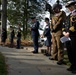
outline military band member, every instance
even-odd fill
[[[66,8],[68,8],[71,13],[70,12],[69,19],[69,25],[64,26],[63,31],[63,35],[67,37],[70,37],[71,39],[71,41],[66,42],[67,51],[69,60],[71,64],[71,66],[66,70],[71,71],[73,72],[71,73],[76,73],[76,13],[75,6],[76,2],[74,1],[69,1],[68,3],[67,1]]]
[[[57,64],[59,65],[63,64],[63,51],[62,42],[61,44],[60,39],[62,35],[62,29],[63,21],[65,20],[66,16],[65,12],[60,10],[62,9],[62,8],[61,4],[55,4],[53,5],[54,15],[52,17],[51,25],[52,33],[52,37],[53,49],[53,53],[51,58],[48,59],[53,60],[58,60]]]

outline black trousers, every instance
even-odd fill
[[[38,35],[32,35],[33,43],[34,47],[34,51],[37,52],[38,52]]]
[[[20,49],[21,45],[21,38],[19,36],[17,39],[17,48]]]
[[[71,41],[66,42],[67,51],[69,60],[72,66],[76,69],[76,37],[74,36],[70,37],[71,39]]]

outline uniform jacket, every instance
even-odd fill
[[[10,38],[14,38],[15,34],[13,29],[10,34]]]
[[[38,32],[39,26],[39,22],[37,20],[36,23],[33,24],[31,28],[31,32],[33,36],[34,35],[37,36],[35,35],[39,36],[39,30]]]
[[[62,29],[63,23],[66,17],[66,15],[64,11],[59,12],[61,13],[55,14],[52,16],[51,25],[52,32],[56,35],[54,36],[62,35]]]
[[[68,17],[68,21],[67,24],[68,22],[67,26],[65,23],[62,30],[66,32],[69,32],[70,34],[70,36],[76,36],[76,11],[75,11],[69,15]]]
[[[2,30],[2,38],[5,38],[6,40],[7,36],[7,31],[6,30]]]
[[[21,31],[18,31],[17,34],[17,38],[21,38]]]
[[[50,28],[50,24],[49,24],[45,26],[44,33],[43,33],[45,37],[51,37],[51,32],[50,34],[51,29]]]

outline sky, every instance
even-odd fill
[[[54,3],[55,4],[57,0],[49,0],[48,2],[52,7]],[[46,15],[44,16],[49,18],[50,16],[49,12],[47,12],[44,14]],[[61,9],[65,11],[66,9],[63,5],[63,9]],[[60,0],[60,1],[61,1],[62,0]]]
[[[48,2],[52,5],[58,0],[49,0]]]
[[[52,7],[54,3],[55,4],[57,0],[49,0],[48,2]],[[49,18],[50,17],[50,13],[49,12],[45,12],[45,14],[41,15],[44,17],[42,18],[48,17]],[[64,7],[66,6],[63,6],[62,10],[66,12],[66,14],[67,15],[70,13],[67,13],[68,10]],[[63,0],[58,0],[61,1]]]
[[[52,7],[54,3],[55,4],[57,0],[49,0],[48,3],[51,4]],[[63,10],[65,10],[65,7],[63,5]],[[63,0],[58,0],[61,1]]]
[[[55,4],[57,0],[49,0],[48,2],[52,7],[54,3]],[[67,13],[68,10],[64,7],[66,6],[63,6],[62,10],[66,12],[66,14],[67,15],[70,13]],[[63,1],[61,0],[60,0],[58,1]]]
[[[44,15],[43,13],[43,18],[47,18],[45,17],[50,18],[50,14],[47,10]],[[54,3],[55,4],[57,0],[49,0],[48,3],[51,4],[52,7]],[[40,28],[44,29],[45,28],[46,24],[43,19],[41,23],[40,23],[43,27]],[[65,12],[66,9],[64,5],[62,10],[64,10]],[[40,34],[43,34],[43,31],[40,31]],[[60,1],[61,1],[62,0],[60,0]],[[66,12],[66,14],[67,14],[67,13]]]

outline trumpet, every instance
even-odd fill
[[[76,22],[76,15],[74,15],[70,17],[70,21],[72,22]]]

